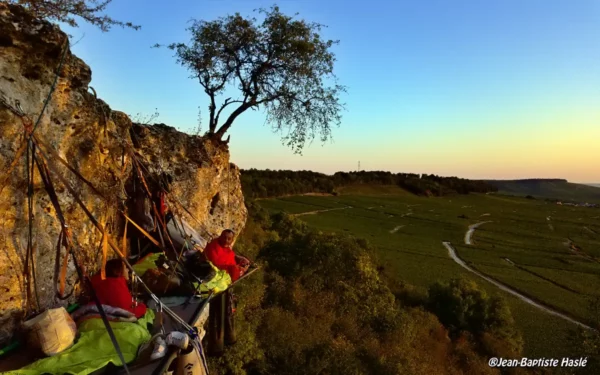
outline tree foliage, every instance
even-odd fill
[[[104,32],[108,31],[114,26],[132,28],[136,30],[140,29],[140,25],[135,25],[130,22],[126,22],[118,21],[104,14],[105,10],[112,0],[8,0],[9,3],[16,4],[23,6],[36,17],[53,21],[66,23],[74,28],[79,26],[75,17],[78,17],[99,28]]]
[[[596,296],[590,300],[588,307],[590,314],[594,319],[592,326],[595,330],[591,330],[579,327],[576,331],[572,332],[570,339],[577,354],[588,358],[588,362],[586,368],[576,373],[600,373],[600,296]]]
[[[268,122],[277,131],[289,131],[283,138],[296,152],[300,152],[305,143],[319,134],[323,142],[330,138],[332,124],[339,125],[343,106],[339,100],[339,94],[344,91],[333,72],[335,57],[331,49],[338,41],[324,40],[320,34],[323,25],[295,19],[281,13],[278,7],[274,6],[268,10],[262,9],[258,11],[263,17],[262,23],[255,18],[244,18],[238,13],[211,21],[194,21],[189,30],[192,36],[190,44],[178,43],[170,44],[169,48],[175,51],[178,62],[192,71],[192,78],[197,79],[209,98],[209,127],[208,134],[221,139],[238,117],[249,109],[265,109]],[[222,103],[216,104],[220,97],[230,85],[239,90],[239,98],[226,98]]]
[[[237,250],[257,259],[263,266],[263,279],[256,277],[240,286],[240,304],[237,311],[238,343],[228,349],[223,357],[211,360],[211,374],[280,374],[284,375],[327,374],[497,374],[498,370],[487,366],[489,355],[499,356],[508,354],[505,348],[512,348],[512,336],[498,333],[503,331],[514,332],[514,325],[504,302],[496,298],[489,298],[474,284],[464,285],[457,281],[438,285],[438,294],[425,295],[409,307],[396,298],[379,272],[368,241],[348,236],[311,231],[306,224],[285,214],[270,215],[253,202],[249,208],[249,221],[235,246]],[[455,307],[436,315],[430,307],[438,305],[443,299]],[[465,298],[449,298],[458,290],[463,292]],[[519,357],[519,347],[509,355]],[[461,326],[461,331],[455,331],[452,325]]]
[[[451,334],[458,335],[465,331],[474,336],[481,343],[480,347],[490,355],[498,355],[507,357],[519,355],[523,348],[522,336],[516,331],[511,313],[505,301],[498,296],[490,297],[473,281],[465,279],[454,279],[444,283],[436,283],[430,287],[428,308],[435,313],[443,324],[450,329]]]

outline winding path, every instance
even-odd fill
[[[492,221],[484,221],[486,222],[482,222],[474,224],[469,226],[469,230],[466,233],[464,239],[465,244],[470,245],[472,245],[471,239],[475,229],[481,225],[486,223],[490,223]]]
[[[395,229],[390,230],[390,233],[394,233],[396,232],[403,227],[405,226],[403,225],[401,225],[394,228]]]
[[[345,206],[347,207],[335,208],[327,209],[312,211],[305,212],[289,215],[295,217],[315,214],[326,212],[337,210],[341,210],[350,208],[354,208],[351,206]]]
[[[548,313],[559,317],[570,322],[587,329],[594,330],[593,328],[570,317],[562,313],[552,309],[537,302],[511,288],[511,287],[493,279],[474,269],[469,266],[457,255],[456,251],[450,242],[443,242],[443,244],[447,249],[450,257],[457,263],[464,268],[496,286],[502,290],[513,295],[523,301]],[[465,242],[467,238],[465,235]]]
[[[551,221],[551,217],[549,216],[547,216],[548,226],[551,231],[554,231],[554,227],[553,226],[550,222]]]

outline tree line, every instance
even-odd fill
[[[440,196],[460,194],[498,192],[497,187],[481,180],[471,180],[455,177],[443,177],[431,174],[394,173],[382,171],[338,172],[332,175],[309,171],[271,170],[246,169],[241,171],[241,179],[243,192],[246,199],[267,198],[310,193],[319,193],[336,194],[341,187],[363,184],[368,185],[393,185],[398,186],[416,195],[431,196]]]

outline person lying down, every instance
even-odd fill
[[[103,281],[99,272],[91,278],[91,283],[97,297],[101,305],[109,307],[108,315],[113,314],[120,309],[127,311],[134,314],[137,320],[147,313],[147,307],[144,303],[136,301],[131,294],[127,285],[129,270],[121,259],[113,259],[108,261],[105,268],[106,277]],[[167,351],[167,346],[174,346],[185,350],[189,344],[189,338],[187,334],[175,331],[166,335],[162,334],[155,335],[150,341],[140,347],[139,353],[142,355],[149,351],[150,345],[155,344],[149,359],[153,360],[164,357]],[[87,305],[91,307],[96,303],[92,301]],[[114,307],[115,311],[109,308]]]

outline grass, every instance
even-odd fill
[[[450,259],[441,241],[451,241],[460,256],[474,268],[544,303],[588,323],[592,318],[586,307],[591,296],[599,294],[600,276],[600,263],[592,261],[589,256],[600,257],[600,209],[558,206],[544,201],[497,195],[475,195],[435,198],[417,197],[395,187],[379,187],[355,186],[341,191],[342,195],[335,197],[300,196],[260,201],[262,206],[273,212],[280,211],[296,213],[348,206],[353,208],[323,212],[299,217],[317,230],[351,234],[367,239],[378,251],[378,256],[387,276],[425,288],[437,280],[446,280],[462,275],[473,279],[490,293],[501,293],[509,303],[517,324],[525,338],[525,355],[532,357],[564,356],[573,355],[566,340],[574,325],[527,304],[465,270]],[[473,236],[473,245],[464,245],[464,235],[470,225],[482,221],[492,221],[476,229]],[[570,250],[567,244],[569,239],[578,246],[587,258]],[[509,258],[514,265],[504,259]]]

